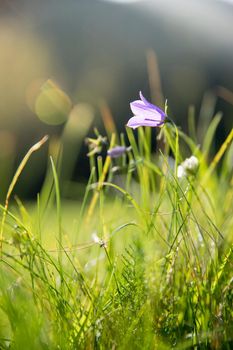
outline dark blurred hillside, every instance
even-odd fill
[[[232,96],[233,86],[233,48],[232,41],[233,19],[233,7],[222,2],[198,0],[192,1],[177,0],[139,1],[129,4],[119,4],[108,1],[68,0],[64,1],[54,0],[4,0],[0,4],[0,128],[3,135],[0,146],[12,148],[12,157],[8,173],[14,168],[30,145],[46,132],[51,135],[61,133],[63,126],[52,126],[44,124],[36,115],[33,104],[40,85],[49,78],[55,81],[70,98],[73,104],[84,102],[94,107],[97,125],[100,118],[98,103],[103,97],[108,103],[118,126],[122,131],[130,114],[129,101],[137,98],[138,91],[141,90],[150,98],[147,61],[150,48],[156,52],[161,79],[163,93],[168,100],[170,109],[177,123],[186,127],[187,111],[190,104],[195,105],[197,120],[201,111],[202,118],[211,110],[216,111],[220,109],[224,112],[223,122],[219,132],[219,138],[223,137],[232,126],[233,114]],[[27,194],[37,191],[46,164],[45,153],[41,152],[40,164],[43,170],[38,170],[36,164],[32,164],[37,170],[31,175],[26,171],[26,176],[30,185]],[[205,92],[205,108],[200,109]],[[78,169],[79,176],[86,174]],[[1,168],[6,167],[1,161]]]

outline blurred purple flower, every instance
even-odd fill
[[[134,115],[134,117],[130,118],[127,124],[127,126],[132,128],[134,129],[140,126],[144,126],[155,127],[161,126],[164,124],[166,116],[165,112],[163,111],[158,107],[152,104],[146,100],[140,90],[139,95],[141,100],[137,100],[130,103],[130,107]]]
[[[124,146],[116,146],[112,148],[107,151],[107,155],[111,157],[112,158],[117,158],[123,155],[127,150],[128,149]]]

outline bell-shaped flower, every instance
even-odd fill
[[[124,146],[116,146],[112,148],[107,151],[107,155],[111,157],[112,158],[117,158],[123,155],[127,150],[128,149]]]
[[[166,117],[166,115],[164,111],[163,111],[158,107],[152,104],[146,100],[140,90],[139,97],[140,95],[140,100],[132,101],[134,102],[130,103],[130,107],[134,115],[134,117],[130,118],[127,124],[127,126],[132,128],[134,129],[139,127],[140,126],[158,127],[163,125],[165,121]]]

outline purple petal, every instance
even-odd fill
[[[126,152],[127,148],[124,146],[116,146],[113,148],[108,150],[107,152],[108,156],[110,156],[112,158],[117,158],[124,154]]]
[[[164,111],[163,111],[158,107],[152,104],[143,97],[141,90],[139,93],[141,100],[137,100],[130,103],[130,107],[134,115],[128,122],[127,126],[128,126],[135,129],[136,128],[140,126],[144,126],[155,127],[163,125],[165,121],[166,117],[166,115]]]
[[[132,111],[135,116],[140,116],[144,117],[153,118],[158,121],[160,121],[164,120],[165,114],[163,111],[158,111],[156,106],[151,105],[152,107],[147,106],[149,105],[145,105],[143,101],[137,100],[135,101],[130,103],[130,107]]]
[[[143,95],[141,91],[139,93],[140,98],[144,104],[150,108],[158,110],[156,111],[160,113],[160,114],[165,116],[165,112],[158,107],[149,102]]]
[[[150,106],[154,106],[148,101],[147,100],[144,96],[143,97],[141,90],[139,93],[140,98],[142,101],[143,102],[145,103],[143,104]]]
[[[132,128],[135,129],[141,126],[157,127],[162,125],[164,122],[160,117],[160,120],[155,120],[154,118],[150,118],[146,117],[135,116],[135,117],[130,118],[127,124],[127,126]]]

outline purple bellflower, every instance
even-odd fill
[[[117,158],[123,155],[127,150],[128,149],[124,146],[116,146],[112,148],[107,151],[107,155],[111,157],[112,158]]]
[[[139,95],[141,100],[137,100],[130,103],[130,107],[134,115],[134,117],[130,118],[127,124],[127,126],[132,128],[135,129],[141,126],[157,127],[161,126],[165,123],[166,115],[164,111],[163,111],[158,107],[152,104],[146,100],[140,90]]]

